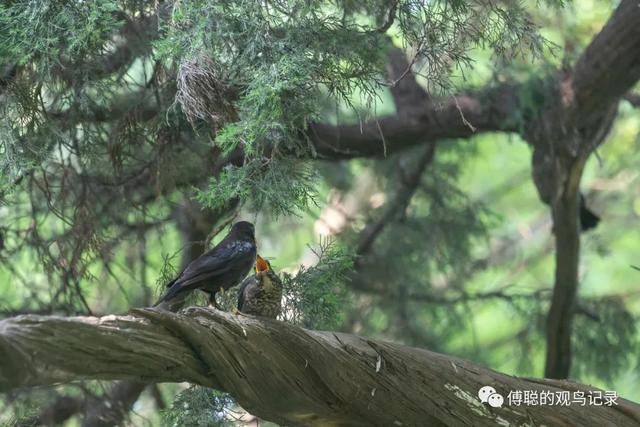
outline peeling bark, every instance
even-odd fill
[[[529,406],[493,408],[480,403],[476,395],[481,386],[490,385],[505,396],[511,390],[588,391],[596,389],[567,381],[539,380],[508,376],[459,359],[415,348],[341,333],[311,331],[277,321],[230,314],[202,308],[192,308],[181,314],[146,309],[133,311],[133,315],[96,317],[21,316],[0,321],[0,390],[60,383],[81,379],[103,379],[147,382],[186,381],[227,391],[247,410],[264,419],[287,425],[409,426],[498,425],[601,425],[636,426],[640,421],[640,405],[620,399],[617,406]]]

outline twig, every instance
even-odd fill
[[[369,252],[373,244],[379,235],[395,216],[399,212],[404,211],[410,202],[418,186],[420,179],[426,168],[432,162],[435,151],[435,144],[429,144],[425,149],[417,165],[410,175],[402,177],[401,184],[396,197],[389,205],[384,214],[375,222],[370,224],[361,232],[360,237],[356,246],[356,255],[361,256]],[[361,262],[359,258],[356,262],[356,268]]]

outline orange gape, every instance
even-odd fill
[[[257,254],[255,268],[257,273],[268,270],[269,266],[268,262],[258,255]]]

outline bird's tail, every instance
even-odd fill
[[[181,289],[180,285],[176,283],[176,279],[174,279],[174,280],[168,283],[167,286],[167,291],[160,297],[156,303],[152,305],[152,307],[156,307],[162,303],[171,299],[176,296],[176,295]]]
[[[579,203],[580,203],[579,210],[579,216],[581,231],[586,231],[595,228],[602,219],[598,216],[587,207],[585,201],[584,197],[581,193]]]

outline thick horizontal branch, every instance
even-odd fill
[[[531,424],[536,425],[602,425],[635,426],[640,422],[640,405],[621,399],[613,406],[516,406],[493,408],[480,403],[476,395],[480,387],[490,385],[505,396],[510,390],[563,391],[583,391],[587,394],[596,389],[565,381],[536,380],[513,377],[474,365],[466,361],[418,349],[341,333],[308,331],[285,323],[199,308],[180,314],[151,310],[135,310],[135,315],[121,316],[63,318],[51,316],[21,316],[0,321],[0,391],[23,387],[54,384],[81,379],[121,379],[147,382],[186,381],[230,392],[244,408],[262,418],[288,425],[324,424],[359,426],[382,425],[468,425],[483,426]]]
[[[479,132],[496,131],[517,132],[517,123],[509,119],[518,106],[518,94],[516,86],[504,84],[483,91],[433,99],[427,98],[422,102],[402,106],[402,113],[359,124],[347,125],[312,124],[307,134],[321,158],[338,159],[345,159],[357,157],[382,157],[418,145],[445,139],[468,138]]]

